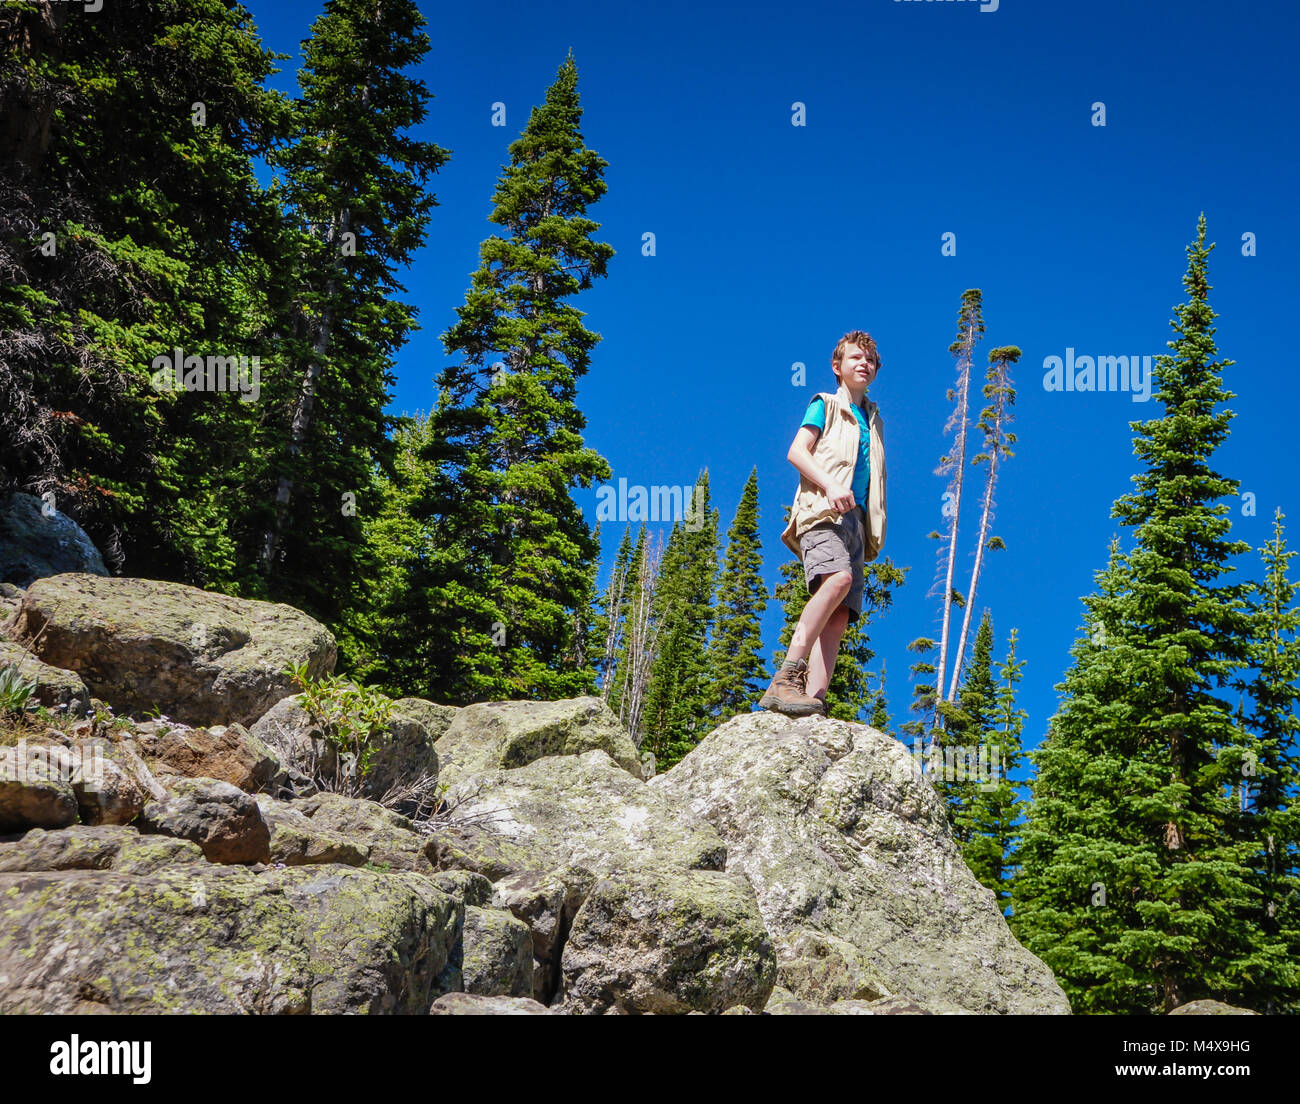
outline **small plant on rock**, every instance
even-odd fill
[[[37,681],[33,679],[23,679],[18,664],[10,663],[0,667],[0,711],[10,715],[22,715],[28,708],[28,701],[37,688]]]
[[[379,745],[386,737],[394,702],[375,687],[360,687],[339,676],[327,676],[321,679],[312,679],[305,665],[290,666],[288,672],[303,689],[297,697],[298,704],[313,718],[337,753],[338,767],[333,779],[318,778],[317,783],[349,796],[360,796],[363,782],[373,766]]]

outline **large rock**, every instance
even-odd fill
[[[169,772],[188,777],[206,777],[226,782],[252,794],[270,784],[282,770],[279,758],[274,751],[239,725],[217,726],[209,729],[150,722],[136,728],[132,736],[135,748],[155,772]]]
[[[466,905],[461,962],[463,992],[487,996],[532,997],[534,989],[532,942],[529,926],[507,910]]]
[[[720,1013],[740,1003],[761,1010],[776,979],[772,943],[754,904],[753,892],[744,880],[720,871],[680,870],[665,868],[618,872],[599,880],[585,897],[575,917],[562,958],[563,998],[558,1011],[585,1014],[619,1012],[678,1014],[694,1011]]]
[[[417,721],[423,725],[430,740],[435,743],[446,731],[459,712],[457,707],[434,703],[424,699],[409,697],[395,700],[393,704],[393,713]]]
[[[267,795],[257,795],[255,800],[270,830],[270,862],[292,866],[334,864],[360,866],[367,862],[369,846],[316,824],[290,803],[279,801]]]
[[[778,947],[780,984],[802,1000],[825,1006],[841,999],[873,1001],[900,996],[938,1013],[1069,1013],[1069,1003],[1047,967],[1014,939],[992,896],[967,868],[952,838],[941,802],[928,781],[915,775],[911,757],[901,743],[869,727],[817,717],[796,720],[765,712],[737,716],[713,732],[668,772],[653,779],[647,788],[712,823],[727,843],[727,870],[744,876],[757,894],[762,916]]]
[[[322,829],[342,836],[367,849],[367,862],[381,871],[407,871],[431,874],[435,870],[427,853],[430,845],[429,838],[419,833],[409,819],[372,801],[328,793],[321,793],[292,803],[294,808],[309,818],[314,829]]]
[[[31,828],[55,829],[74,824],[78,818],[78,802],[72,783],[72,765],[65,749],[56,744],[22,741],[17,745],[0,747],[0,834],[26,831]]]
[[[21,644],[32,644],[42,662],[78,673],[92,692],[122,712],[144,712],[155,708],[171,719],[192,725],[251,724],[294,690],[286,666],[305,663],[312,678],[331,672],[336,658],[335,640],[326,628],[292,607],[235,598],[168,582],[65,573],[37,581],[26,592],[10,635]]]
[[[227,782],[200,778],[178,778],[171,780],[172,793],[163,801],[152,801],[145,806],[137,821],[143,832],[188,840],[197,844],[210,862],[234,864],[266,862],[270,859],[270,830],[255,799]]]
[[[463,992],[452,992],[444,995],[435,1000],[429,1010],[431,1015],[544,1015],[550,1013],[546,1006],[529,998],[475,995]]]
[[[450,824],[431,835],[430,854],[439,868],[473,870],[493,880],[497,898],[532,930],[535,998],[560,1003],[566,1012],[720,1011],[739,1002],[761,1009],[775,980],[775,959],[752,893],[743,879],[723,872],[727,851],[712,827],[663,799],[598,749],[581,755],[546,756],[521,768],[476,775],[447,792]]]
[[[1189,1002],[1174,1008],[1167,1014],[1172,1015],[1259,1015],[1255,1011],[1227,1004],[1216,1000],[1202,999]]]
[[[190,863],[207,863],[201,849],[192,842],[160,836],[142,836],[134,827],[118,825],[72,825],[58,830],[32,829],[15,841],[0,842],[0,872],[49,871],[76,869],[112,869],[127,873],[146,874],[163,868]]]
[[[74,672],[49,665],[38,659],[26,649],[9,641],[0,640],[0,668],[10,665],[17,666],[19,674],[24,680],[35,682],[35,689],[29,701],[49,707],[58,708],[70,715],[83,714],[90,705],[91,695],[83,680]]]
[[[0,1014],[23,1013],[425,1013],[441,992],[435,983],[460,932],[460,904],[418,875],[384,876],[344,867],[313,867],[255,872],[243,867],[190,864],[138,875],[109,870],[0,873]]]
[[[54,511],[46,516],[41,499],[25,493],[14,493],[0,504],[0,582],[26,587],[37,579],[65,573],[82,573],[104,576],[108,573],[101,555],[83,529],[67,515]]]
[[[343,866],[313,867],[314,874],[304,880],[301,870],[272,870],[261,876],[282,892],[299,917],[310,953],[309,964],[315,979],[312,992],[312,1013],[348,1013],[425,1014],[432,1001],[446,991],[438,985],[455,945],[460,941],[465,906],[420,875],[411,873],[380,875]]]
[[[605,752],[617,763],[640,780],[643,774],[638,753],[629,736],[609,707],[598,697],[585,697],[551,702],[522,701],[492,702],[471,705],[459,710],[436,744],[441,781],[451,787],[468,777],[498,769],[518,768],[543,757],[564,755],[575,756],[597,749]]]
[[[303,779],[332,778],[337,772],[337,754],[334,744],[327,739],[323,728],[299,703],[297,695],[290,695],[277,702],[249,728],[250,735],[271,749],[284,766],[294,775]]]

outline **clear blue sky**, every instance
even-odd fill
[[[888,664],[890,706],[897,724],[910,700],[907,641],[937,632],[937,541],[944,479],[932,473],[943,452],[957,308],[964,288],[982,288],[987,334],[977,353],[980,375],[993,346],[1018,344],[1017,451],[1000,480],[995,528],[1008,547],[990,555],[975,607],[992,609],[999,658],[1012,625],[1020,630],[1027,746],[1042,739],[1094,579],[1113,533],[1132,539],[1108,514],[1137,469],[1129,420],[1158,416],[1159,406],[1124,393],[1047,393],[1042,384],[1046,356],[1163,354],[1199,212],[1207,214],[1217,338],[1236,417],[1216,465],[1258,499],[1254,518],[1234,510],[1233,536],[1262,546],[1280,505],[1300,549],[1300,498],[1294,486],[1295,395],[1286,335],[1298,298],[1296,13],[1281,0],[1232,5],[1204,0],[1005,1],[988,13],[975,2],[908,2],[601,5],[505,1],[486,5],[422,4],[434,45],[420,72],[434,94],[423,135],[454,152],[434,184],[440,206],[407,284],[424,328],[400,356],[394,412],[428,409],[445,355],[439,341],[467,290],[506,153],[571,47],[578,65],[585,143],[608,160],[606,197],[588,211],[617,252],[606,280],[576,300],[602,338],[579,392],[589,441],[630,484],[688,484],[707,466],[725,531],[751,467],[759,469],[765,575],[771,587],[787,554],[778,538],[798,477],[784,456],[811,393],[833,387],[829,353],[843,331],[862,327],[877,339],[883,366],[870,392],[885,417],[889,475],[888,555],[911,570],[893,610],[872,629],[875,648]],[[294,54],[323,3],[250,0],[267,47]],[[966,591],[976,514],[966,513],[957,586]],[[808,387],[791,387],[793,362],[808,365]],[[766,618],[768,652],[777,642],[779,610]],[[495,101],[507,104],[507,127],[489,125]],[[606,557],[612,557],[622,526],[605,526]],[[657,235],[657,257],[641,256],[643,232]],[[805,103],[807,126],[791,126],[793,102]],[[956,234],[957,256],[941,256],[941,236]],[[1107,126],[1092,126],[1093,102],[1105,102]],[[1258,256],[1241,255],[1245,232],[1256,234]],[[576,493],[594,523],[595,490]],[[295,60],[275,82],[292,90]],[[1254,552],[1240,566],[1258,575]]]

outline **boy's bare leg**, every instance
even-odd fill
[[[808,658],[813,651],[813,646],[821,635],[832,615],[852,587],[853,575],[848,571],[838,571],[825,576],[816,593],[811,596],[794,631],[785,658],[787,662]]]
[[[808,661],[807,694],[824,700],[835,665],[841,640],[849,619],[849,608],[841,605],[832,613],[818,637]]]

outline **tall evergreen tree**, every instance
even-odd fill
[[[580,605],[598,548],[570,490],[610,477],[608,462],[582,442],[585,419],[576,403],[577,386],[601,337],[582,326],[582,312],[565,301],[603,276],[614,249],[591,238],[599,226],[583,213],[605,193],[604,160],[582,142],[576,65],[570,53],[521,135],[510,147],[511,161],[496,189],[491,219],[510,233],[487,239],[458,321],[443,335],[447,351],[465,358],[439,375],[441,398],[435,413],[436,441],[429,454],[440,470],[426,506],[463,566],[434,606],[429,630],[445,641],[490,632],[500,644],[506,696],[556,698],[584,692],[591,672],[572,666],[573,611]],[[469,609],[459,604],[463,578],[472,580],[482,599]],[[470,650],[462,662],[470,682],[480,654]]]
[[[1263,946],[1274,953],[1271,960],[1246,981],[1241,998],[1247,1006],[1271,1013],[1300,1011],[1300,723],[1296,712],[1300,694],[1300,611],[1295,604],[1297,585],[1289,576],[1289,560],[1297,554],[1286,549],[1282,511],[1276,510],[1273,539],[1260,549],[1265,571],[1264,579],[1253,586],[1252,614],[1255,626],[1251,648],[1252,677],[1241,687],[1249,692],[1252,708],[1246,722],[1255,741],[1239,764],[1238,788],[1240,795],[1235,835],[1255,845],[1254,880],[1258,894],[1251,913]]]
[[[728,532],[725,560],[717,582],[715,601],[715,620],[708,655],[710,688],[708,706],[716,726],[748,709],[762,692],[769,678],[762,655],[761,618],[767,604],[767,591],[761,575],[757,471],[755,467],[745,484],[733,522]]]
[[[1007,656],[999,666],[994,706],[984,738],[990,749],[988,756],[992,777],[978,785],[970,797],[966,818],[969,839],[962,849],[965,860],[978,879],[995,893],[1000,908],[1005,911],[1011,900],[1010,887],[1018,861],[1017,824],[1024,812],[1017,785],[1010,776],[1021,767],[1023,724],[1027,713],[1017,705],[1016,685],[1021,681],[1024,661],[1017,659],[1018,632],[1014,627],[1009,634]]]
[[[674,523],[662,561],[656,595],[655,619],[657,626],[656,648],[646,695],[642,746],[654,754],[658,769],[666,770],[679,761],[710,731],[709,698],[708,632],[714,620],[713,589],[718,567],[718,512],[711,504],[708,472],[704,469],[697,478],[689,519]]]
[[[43,496],[84,525],[114,570],[234,590],[241,580],[232,530],[245,502],[256,407],[233,394],[155,388],[156,360],[180,348],[189,356],[255,354],[258,318],[266,309],[262,278],[280,216],[274,202],[256,182],[250,159],[269,154],[284,131],[285,101],[264,87],[276,56],[263,49],[245,8],[219,0],[161,0],[150,4],[111,4],[92,15],[70,4],[0,4],[0,394],[0,492],[19,489]]]
[[[948,702],[955,700],[957,683],[964,659],[966,643],[985,551],[1005,547],[1001,538],[990,533],[1000,459],[1014,455],[1008,447],[1016,442],[1016,435],[1005,428],[1013,418],[1011,409],[1015,401],[1015,391],[1011,384],[1010,369],[1019,359],[1022,350],[1015,346],[1004,346],[990,351],[987,379],[983,392],[988,404],[982,411],[977,427],[983,433],[984,447],[972,460],[972,465],[987,464],[987,471],[976,544],[969,587],[965,596],[963,620],[952,664],[952,676],[947,695]]]
[[[1251,741],[1217,691],[1247,662],[1253,625],[1245,609],[1244,586],[1216,583],[1247,544],[1226,539],[1232,523],[1218,498],[1237,495],[1238,483],[1213,471],[1210,457],[1227,435],[1232,412],[1215,408],[1233,396],[1222,385],[1213,334],[1204,216],[1200,217],[1184,281],[1189,299],[1176,309],[1174,355],[1157,358],[1158,398],[1164,416],[1134,423],[1135,451],[1145,467],[1134,479],[1138,490],[1116,501],[1114,515],[1135,528],[1135,546],[1120,568],[1113,553],[1107,594],[1093,602],[1104,630],[1104,644],[1082,647],[1065,686],[1068,695],[1044,745],[1034,799],[1046,804],[1027,828],[1014,914],[1028,946],[1052,966],[1078,1008],[1119,1011],[1166,1011],[1194,997],[1237,998],[1251,975],[1269,968],[1274,956],[1249,918],[1255,895],[1252,844],[1232,837],[1232,808],[1226,792]],[[1105,907],[1092,907],[1094,884],[1103,888]]]
[[[430,92],[409,70],[420,63],[431,45],[415,0],[329,0],[304,44],[292,141],[275,160],[282,177],[279,193],[293,220],[293,262],[280,273],[276,304],[284,321],[273,339],[284,370],[267,395],[271,443],[264,508],[252,530],[270,594],[335,623],[346,609],[368,601],[365,580],[371,569],[362,535],[362,514],[375,506],[374,464],[391,462],[384,408],[389,400],[396,354],[416,326],[414,308],[396,298],[404,289],[397,276],[423,242],[435,198],[426,183],[449,158],[449,151],[409,136],[425,119]]]
[[[974,643],[970,660],[966,667],[958,705],[948,715],[947,727],[934,745],[930,761],[931,783],[944,802],[955,840],[965,856],[978,833],[975,811],[978,787],[985,779],[980,777],[990,746],[988,737],[993,725],[997,693],[992,667],[993,634],[990,613],[985,609]]]

